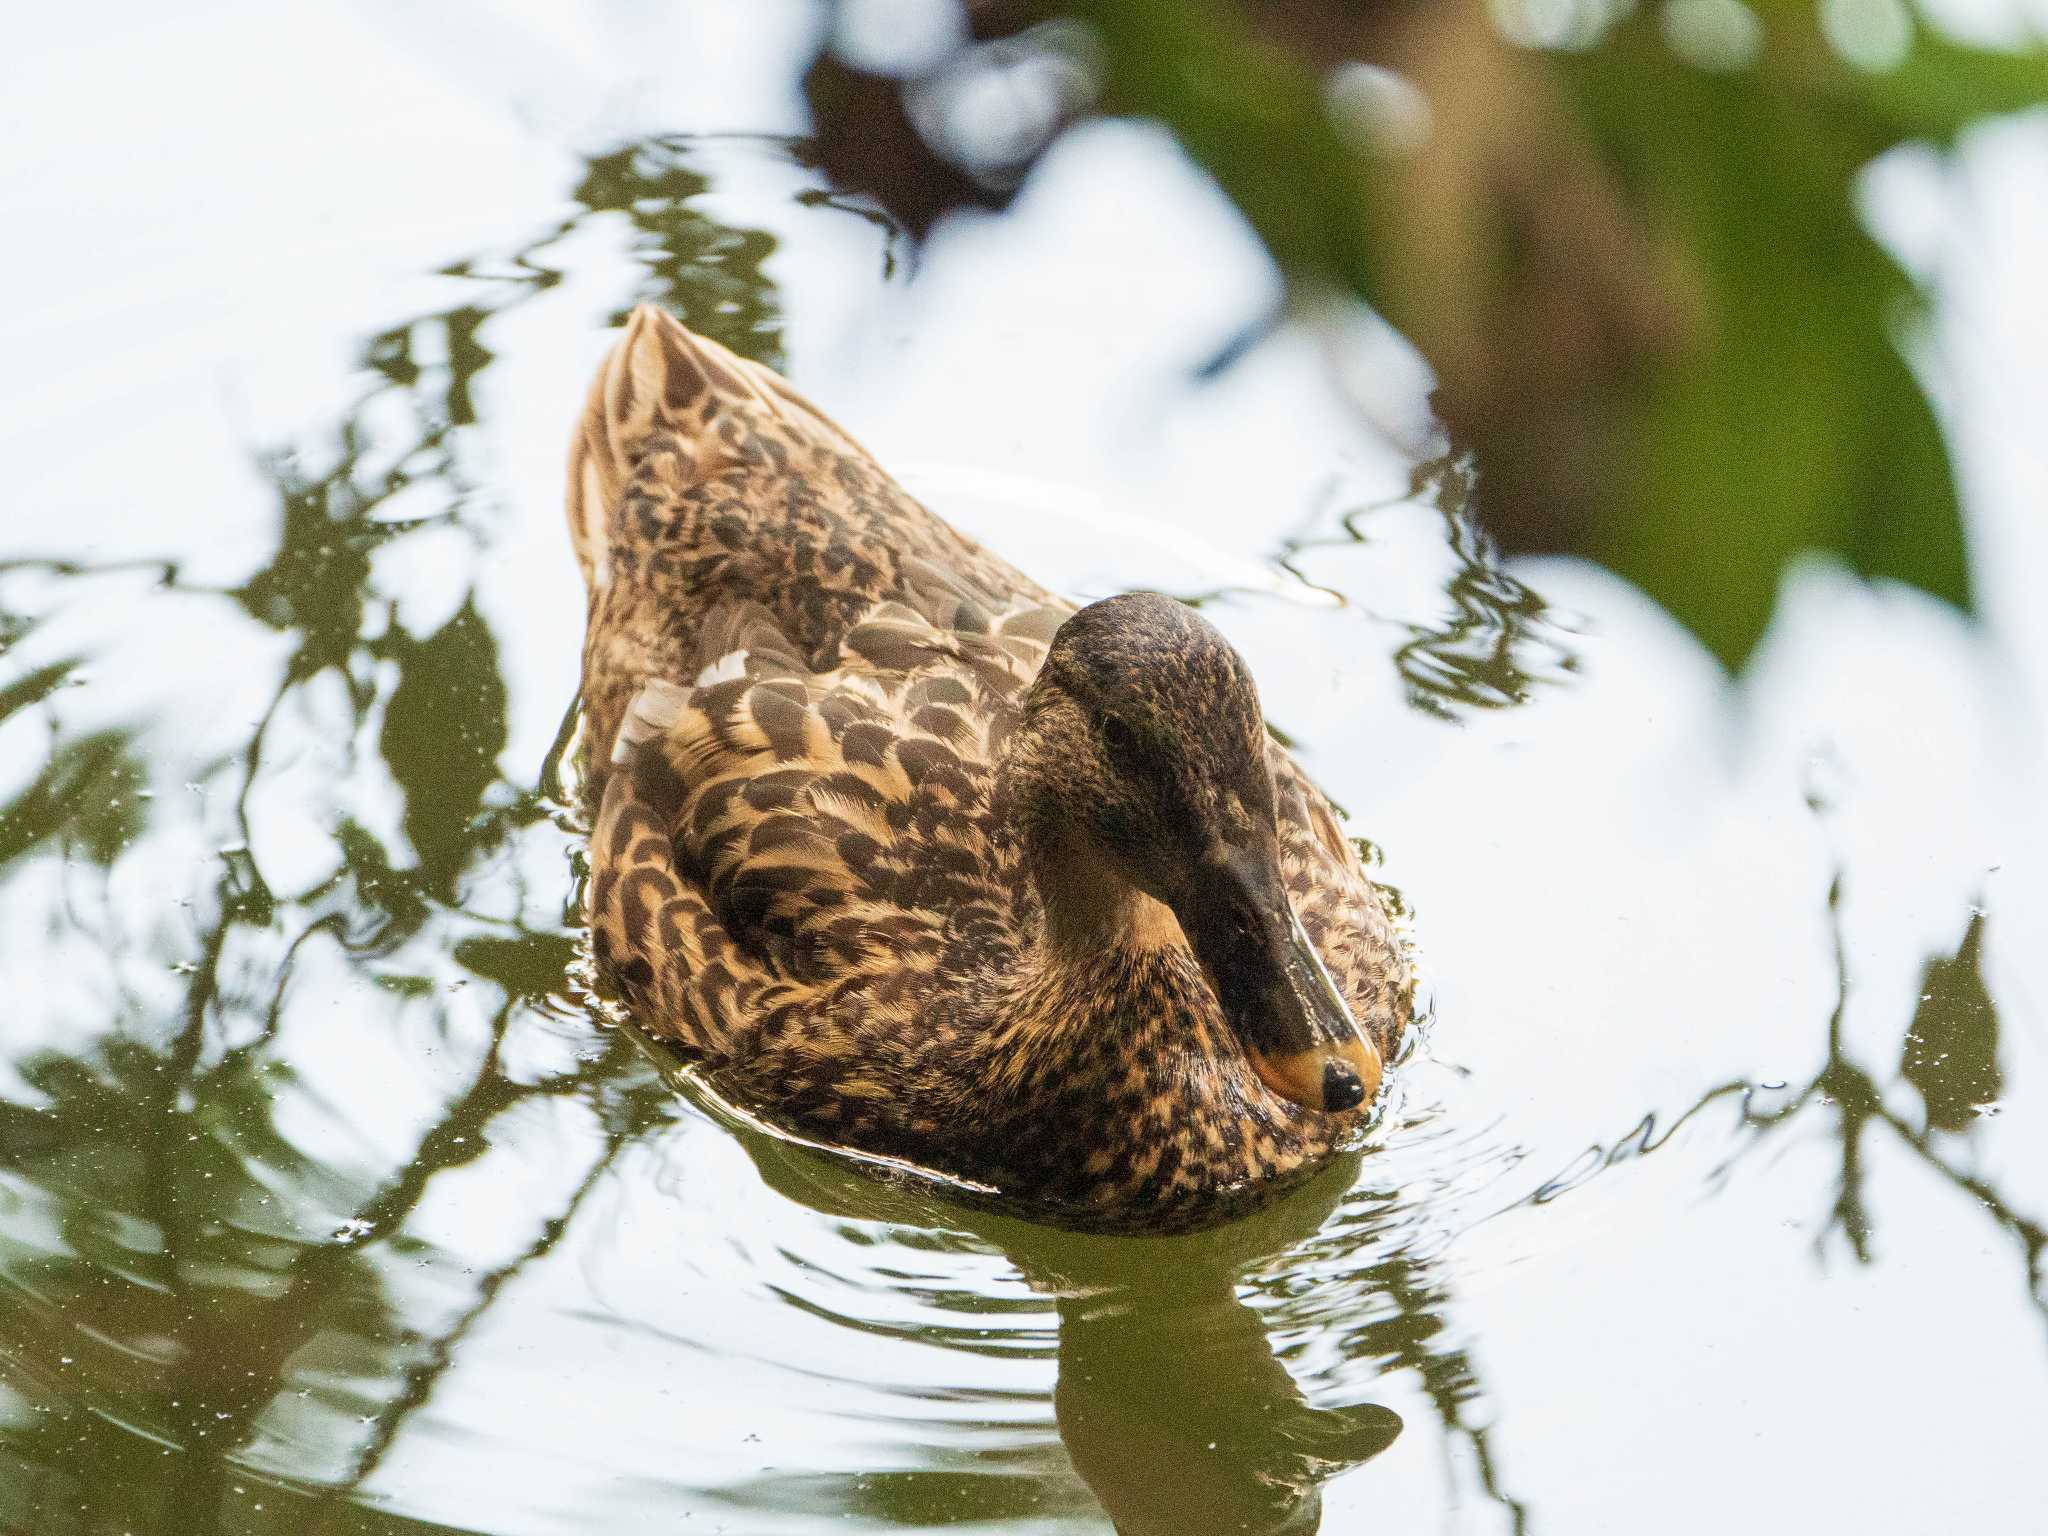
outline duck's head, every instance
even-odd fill
[[[1362,1034],[1292,908],[1280,867],[1273,787],[1258,696],[1245,663],[1220,633],[1191,609],[1155,593],[1133,593],[1089,605],[1062,624],[1029,694],[1009,758],[1020,799],[1017,811],[1045,903],[1051,942],[1074,947],[1187,943],[1204,970],[1257,1075],[1275,1094],[1317,1110],[1348,1111],[1372,1097],[1382,1072],[1378,1053]]]

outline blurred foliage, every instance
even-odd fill
[[[1943,34],[1898,0],[1816,4],[1811,0],[1554,0],[961,0],[954,42],[933,52],[878,61],[874,39],[831,35],[805,77],[823,162],[843,184],[868,191],[920,236],[952,208],[1002,208],[1038,158],[1072,125],[1099,113],[1160,121],[1239,207],[1300,302],[1343,293],[1373,305],[1413,341],[1436,370],[1438,413],[1480,462],[1485,525],[1508,551],[1582,553],[1628,577],[1660,601],[1732,669],[1741,666],[1765,630],[1785,567],[1807,552],[1836,557],[1865,578],[1908,583],[1969,612],[1972,594],[1952,466],[1932,409],[1907,360],[1923,338],[1928,291],[1873,239],[1855,207],[1859,173],[1896,145],[1925,141],[1945,153],[1975,121],[2048,103],[2048,53],[1978,48]]]

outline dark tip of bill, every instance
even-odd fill
[[[1325,1110],[1332,1112],[1351,1109],[1364,1099],[1364,1086],[1358,1075],[1349,1068],[1334,1062],[1326,1063],[1322,1085],[1322,1092]]]

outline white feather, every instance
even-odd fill
[[[723,655],[702,670],[696,680],[696,687],[705,687],[719,683],[739,680],[745,677],[749,653],[743,650],[737,650]]]

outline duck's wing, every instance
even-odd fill
[[[1365,872],[1358,848],[1343,833],[1335,808],[1279,744],[1268,740],[1267,755],[1274,782],[1282,870],[1295,910],[1361,1025],[1373,1036],[1384,1058],[1390,1058],[1412,1008],[1410,970],[1387,910]]]
[[[757,958],[737,945],[714,914],[703,892],[677,869],[671,828],[676,808],[676,785],[656,756],[630,753],[607,780],[590,841],[592,875],[588,897],[593,953],[599,971],[651,1028],[715,1062],[742,1054],[764,1018],[791,1001],[788,986]]]
[[[811,671],[759,607],[707,618],[700,679],[689,686],[650,679],[632,701],[619,732],[616,758],[659,780],[677,875],[699,891],[720,932],[779,977],[804,985],[841,988],[860,980],[910,995],[933,963],[941,936],[988,931],[992,944],[1015,937],[1022,873],[1008,840],[997,836],[993,770],[1020,697],[1040,665],[1057,613],[1020,612],[995,621],[986,634],[938,625],[904,604],[878,603],[848,630],[842,654],[825,670]]]
[[[696,679],[707,615],[746,609],[766,616],[794,655],[818,671],[830,669],[853,628],[880,604],[898,604],[946,630],[991,633],[1012,616],[1052,604],[1050,594],[940,521],[902,490],[852,438],[772,371],[738,357],[649,305],[635,311],[595,380],[572,442],[568,491],[569,529],[591,597],[582,694],[593,755],[592,792],[600,791],[609,749],[629,699],[649,675],[687,686]]]

